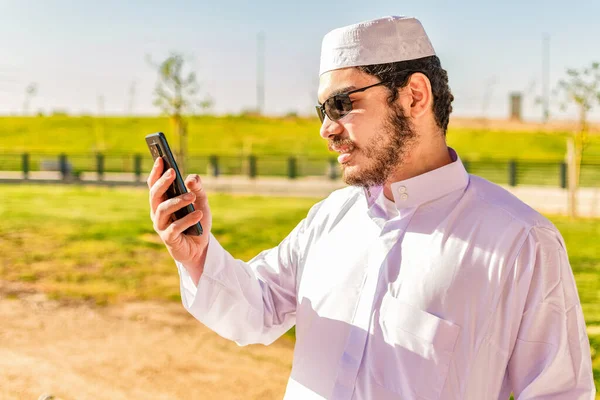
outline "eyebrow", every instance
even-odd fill
[[[351,91],[357,88],[357,87],[352,85],[350,86],[343,87],[335,90],[330,93],[329,94],[325,99],[326,100],[336,95],[345,93],[349,91]],[[319,104],[322,104],[320,101]]]

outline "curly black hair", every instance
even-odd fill
[[[390,91],[390,95],[387,101],[390,105],[396,101],[398,94],[397,89],[406,85],[411,74],[417,72],[421,72],[430,80],[433,98],[433,109],[436,123],[442,130],[445,136],[446,134],[450,115],[452,111],[452,102],[454,98],[449,87],[447,71],[442,68],[440,60],[437,56],[431,56],[418,59],[391,63],[362,66],[357,67],[360,71],[376,77],[382,81],[390,82],[385,85]]]

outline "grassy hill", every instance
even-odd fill
[[[140,153],[145,155],[147,151],[143,137],[150,132],[164,131],[174,146],[175,141],[169,121],[163,117],[112,117],[108,118],[53,116],[49,117],[0,117],[0,152],[6,153],[21,152],[56,154],[63,152],[67,154],[81,154],[101,151],[107,154]],[[210,154],[235,155],[253,153],[259,155],[291,155],[325,157],[329,155],[324,142],[319,135],[319,121],[315,118],[277,118],[242,116],[202,116],[189,118],[189,155],[206,155]],[[494,158],[509,159],[560,160],[564,158],[566,146],[565,141],[568,132],[564,130],[545,132],[538,130],[515,130],[492,122],[488,127],[478,126],[451,125],[447,136],[449,144],[457,150],[463,159],[473,160]],[[591,144],[586,150],[589,157],[600,158],[600,135],[593,135]]]

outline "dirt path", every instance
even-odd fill
[[[180,304],[136,303],[100,308],[87,305],[67,305],[47,300],[43,294],[10,294],[0,282],[0,399],[37,399],[42,393],[50,393],[61,399],[157,399],[282,399],[291,366],[293,344],[284,338],[269,347],[257,346],[239,347],[208,330],[187,313]]]

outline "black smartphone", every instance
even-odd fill
[[[176,179],[168,189],[166,193],[168,198],[173,198],[181,195],[187,193],[187,189],[182,178],[174,157],[171,151],[165,136],[162,132],[158,132],[145,136],[146,142],[154,160],[160,157],[163,159],[164,172],[172,167],[176,174]],[[178,220],[195,211],[194,206],[190,204],[174,213],[174,220]],[[203,228],[199,222],[185,229],[184,233],[193,236],[200,236],[203,232]]]

